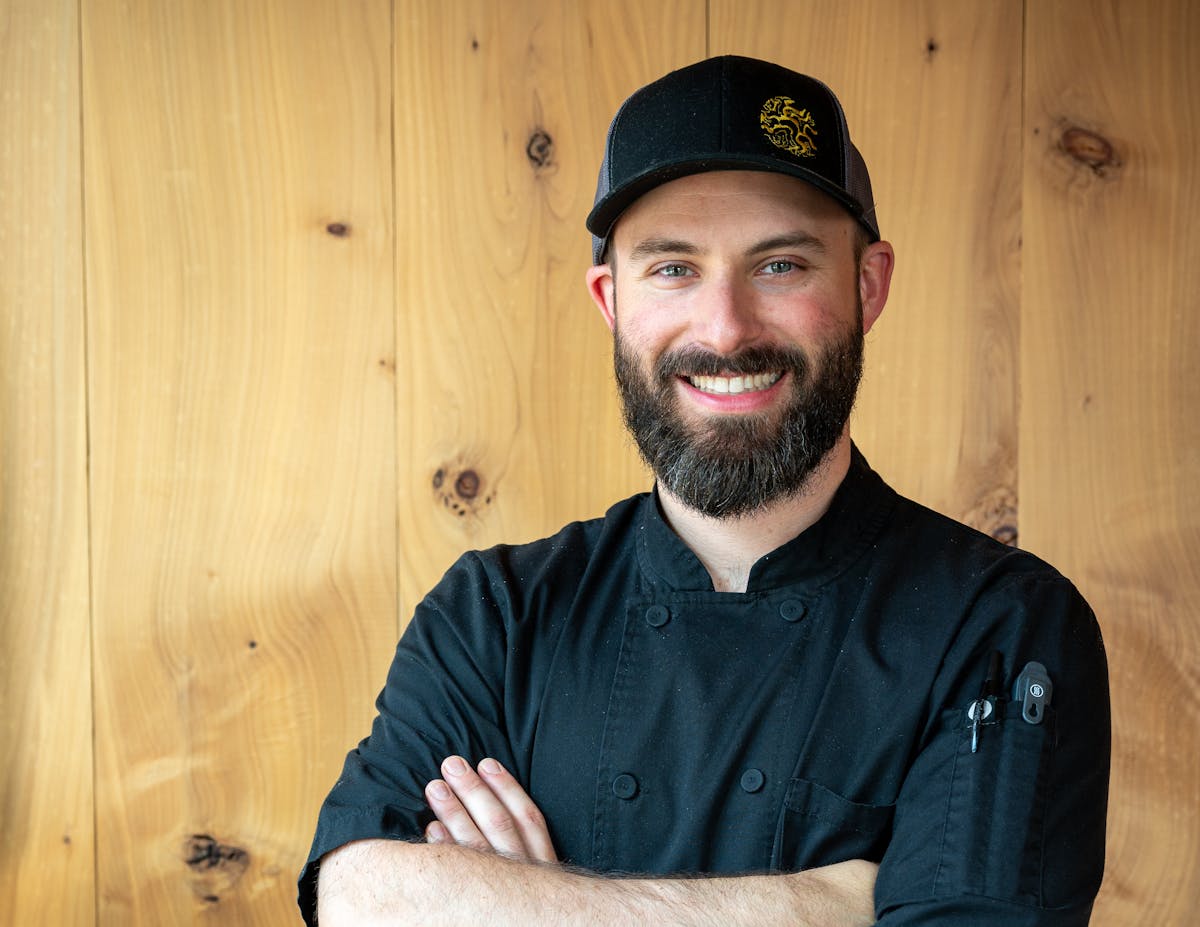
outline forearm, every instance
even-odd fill
[[[433,846],[389,841],[364,841],[345,846],[325,857],[318,882],[318,920],[320,927],[422,924],[428,927],[482,923],[503,927],[611,925],[732,925],[790,924],[798,927],[872,924],[872,908],[859,887],[871,864],[853,862],[797,874],[679,879],[606,879],[553,865],[524,863],[454,845]]]

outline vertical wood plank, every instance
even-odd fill
[[[1200,901],[1200,716],[1200,566],[1200,381],[1200,273],[1197,210],[1200,205],[1200,73],[1194,57],[1200,42],[1200,9],[1187,0],[1156,0],[1145,5],[1075,0],[1028,4],[1026,100],[1021,462],[1023,528],[1032,545],[1074,577],[1099,616],[1108,644],[1114,715],[1114,760],[1109,821],[1109,865],[1093,924],[1193,924]]]
[[[898,490],[1009,542],[1016,538],[1017,375],[1020,203],[1020,91],[1021,6],[1017,0],[976,4],[939,0],[894,3],[889,0],[712,0],[711,54],[745,54],[775,61],[826,81],[842,99],[852,134],[871,171],[882,235],[896,246],[897,264],[889,305],[868,339],[865,378],[853,424],[855,439],[871,461]]]
[[[586,295],[582,277],[590,261],[590,241],[582,222],[591,205],[608,121],[623,98],[643,83],[704,55],[704,2],[680,0],[658,4],[537,0],[515,4],[460,0],[436,4],[399,0],[396,17],[397,324],[403,355],[398,406],[402,618],[463,549],[544,536],[572,519],[596,515],[617,499],[651,485],[623,431],[612,375],[610,334]]]
[[[337,775],[343,753],[364,728],[395,639],[394,356],[390,159],[390,8],[387,1],[83,0],[87,281],[89,321],[96,675],[99,921],[104,924],[281,924],[295,921],[295,878],[310,841],[318,804]]]
[[[75,3],[16,0],[0,4],[0,305],[0,599],[0,851],[0,922],[11,924],[93,925],[94,921],[91,683],[87,545],[87,473],[79,133],[78,17]]]

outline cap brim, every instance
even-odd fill
[[[658,165],[626,182],[622,187],[601,200],[587,216],[586,227],[597,239],[607,239],[617,219],[636,200],[654,188],[670,181],[699,173],[727,170],[754,170],[791,176],[810,184],[833,198],[872,235],[873,240],[879,240],[879,233],[863,216],[860,205],[844,192],[814,172],[773,159],[743,155],[735,157],[690,158]]]

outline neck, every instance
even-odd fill
[[[835,493],[848,471],[851,455],[849,434],[844,434],[795,493],[760,510],[743,516],[716,518],[705,515],[687,506],[664,487],[659,486],[659,496],[667,522],[709,571],[715,591],[746,592],[751,568],[760,558],[796,537],[813,524],[827,511]]]

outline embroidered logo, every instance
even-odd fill
[[[814,157],[817,152],[815,137],[818,133],[813,117],[807,109],[799,109],[792,98],[785,96],[775,96],[765,102],[760,113],[760,124],[765,134],[772,144],[785,151],[801,157]]]

